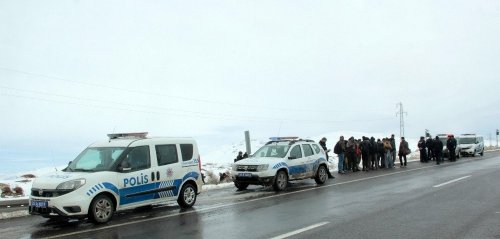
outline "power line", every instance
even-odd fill
[[[120,107],[101,105],[87,104],[89,103],[72,102],[43,98],[39,97],[18,95],[1,92],[0,91],[0,95],[33,100],[37,100],[56,103],[65,104],[78,105],[88,107],[103,109],[103,108],[108,109],[123,111],[164,115],[184,117],[200,118],[201,117],[211,119],[220,119],[236,121],[240,121],[261,122],[266,123],[270,121],[274,121],[271,123],[282,122],[291,122],[311,124],[324,123],[334,123],[371,122],[389,120],[393,118],[366,119],[352,120],[328,120],[324,121],[312,120],[306,120],[290,118],[285,119],[260,118],[241,116],[228,116],[212,114],[212,115],[202,112],[177,113],[171,112],[162,112],[138,109],[133,109]]]
[[[94,87],[99,88],[103,88],[125,92],[146,95],[150,96],[152,95],[171,98],[182,100],[208,104],[226,105],[227,106],[243,108],[257,108],[265,110],[278,110],[282,111],[305,112],[316,112],[327,113],[329,112],[334,113],[345,112],[343,113],[352,112],[377,112],[392,111],[389,109],[363,109],[355,110],[351,109],[347,110],[332,110],[324,109],[318,110],[314,109],[294,108],[288,108],[265,105],[238,104],[229,102],[195,98],[190,97],[178,96],[140,90],[134,90],[102,84],[91,83],[87,82],[78,81],[65,78],[37,73],[21,70],[13,69],[0,66],[0,70],[8,71],[17,73],[61,81],[76,84]]]

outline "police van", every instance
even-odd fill
[[[461,134],[459,143],[462,149],[461,154],[464,155],[470,155],[474,157],[478,154],[482,156],[484,155],[484,140],[482,136],[474,134]]]
[[[292,180],[311,179],[315,179],[317,184],[324,184],[330,175],[324,150],[312,140],[303,140],[296,137],[274,137],[262,147],[258,150],[249,158],[243,159],[233,164],[231,173],[235,186],[240,190],[244,190],[250,185],[272,185],[275,191],[282,191],[286,189],[288,182]]]
[[[201,163],[196,141],[191,138],[148,138],[146,132],[140,133],[130,133],[108,134],[109,140],[92,144],[82,152],[62,171],[34,180],[29,201],[29,213],[35,215],[40,215],[44,217],[81,218],[87,217],[95,223],[105,223],[111,219],[115,211],[118,211],[176,200],[180,206],[184,208],[193,206],[202,187]]]

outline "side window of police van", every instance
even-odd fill
[[[188,161],[192,159],[193,159],[193,144],[180,144],[180,147],[182,156],[182,160],[184,161]]]
[[[134,147],[127,155],[125,160],[130,168],[131,168],[131,171],[135,171],[150,168],[150,161],[149,146],[137,146],[139,147]]]
[[[157,145],[155,146],[156,150],[158,165],[159,166],[171,164],[179,162],[178,161],[178,159],[177,148],[175,144],[171,144],[167,145]]]
[[[290,153],[290,159],[293,159],[302,158],[302,151],[300,145],[297,145],[293,147]]]
[[[319,154],[321,150],[320,149],[318,145],[316,144],[311,144],[313,149],[314,149],[315,154]]]

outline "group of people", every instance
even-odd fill
[[[442,151],[444,146],[443,143],[437,135],[433,140],[430,136],[426,139],[422,136],[418,142],[418,146],[420,153],[420,162],[427,163],[432,160],[432,161],[436,161],[436,164],[439,164],[443,162],[443,158]],[[446,148],[448,149],[449,157],[449,161],[452,162],[456,161],[456,153],[457,141],[453,135],[448,135],[446,143]]]
[[[248,158],[248,156],[247,152],[243,153],[242,151],[239,151],[238,154],[234,160],[235,163],[240,160],[245,159],[243,158]]]
[[[394,168],[394,164],[396,159],[396,152],[398,152],[400,163],[400,167],[406,167],[407,163],[407,155],[411,152],[407,142],[404,137],[401,137],[401,141],[399,145],[399,151],[397,151],[394,135],[393,133],[390,138],[377,139],[376,141],[374,137],[366,137],[364,136],[360,139],[356,139],[352,136],[346,141],[342,135],[334,147],[333,152],[338,155],[338,173],[343,174],[347,172],[352,172],[376,170],[380,168]],[[324,149],[328,159],[329,148],[328,150],[326,144],[327,139],[324,137],[319,142],[320,146]],[[360,162],[361,164],[361,171],[360,168]]]

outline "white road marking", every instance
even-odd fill
[[[435,188],[437,188],[451,183],[459,181],[472,176],[473,175],[469,175],[467,176],[466,176],[452,180],[444,183],[433,186]]]
[[[329,223],[330,222],[322,222],[320,223],[314,224],[310,226],[287,233],[271,238],[272,239],[283,239],[291,236],[296,235],[309,230],[325,225]]]
[[[93,229],[88,229],[80,231],[46,237],[47,238],[59,238],[64,237],[97,231],[129,225],[145,222],[163,219],[177,216],[182,215],[186,215],[194,213],[199,213],[217,209],[224,208],[256,201],[266,200],[270,198],[283,197],[292,194],[296,194],[304,192],[342,185],[355,182],[364,181],[376,178],[399,174],[414,171],[421,170],[425,169],[440,166],[438,165],[432,165],[434,166],[429,166],[390,173],[365,178],[357,179],[349,181],[326,185],[324,185],[317,187],[300,190],[292,192],[282,193],[265,197],[252,199],[247,200],[228,204],[220,205],[213,206],[200,209],[196,209],[191,211],[182,212],[175,214],[161,216],[153,218],[149,218],[142,220],[135,221],[122,223],[108,226],[105,226]],[[196,206],[193,207],[196,208]]]

